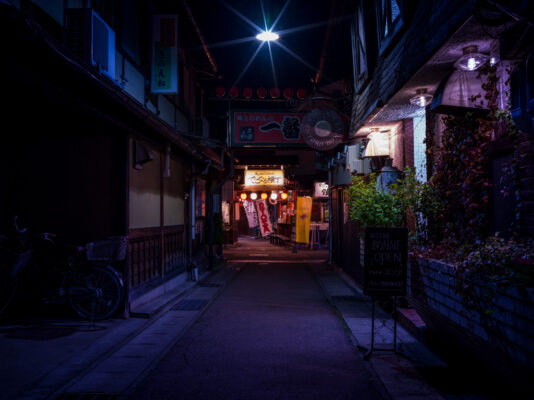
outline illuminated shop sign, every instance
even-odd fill
[[[306,145],[302,136],[302,121],[307,114],[301,113],[264,112],[258,111],[235,111],[232,115],[232,133],[231,137],[233,146],[270,146],[278,144],[293,146],[300,146],[305,147]]]
[[[245,170],[245,186],[255,186],[259,185],[274,186],[280,186],[284,184],[284,175],[282,170]]]
[[[315,187],[314,192],[314,197],[319,197],[319,198],[323,197],[328,197],[328,190],[329,188],[327,183],[325,182],[315,182],[314,187]]]

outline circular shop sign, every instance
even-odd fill
[[[331,150],[342,142],[344,135],[344,125],[343,121],[337,112],[331,109],[325,108],[317,108],[309,112],[304,118],[302,132],[303,138],[308,145],[316,150],[321,151]]]

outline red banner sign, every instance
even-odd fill
[[[265,200],[256,200],[256,205],[260,228],[262,237],[273,233],[268,207]]]
[[[306,113],[250,112],[239,112],[237,111],[233,113],[232,122],[232,146],[257,146],[278,144],[306,146],[302,133],[302,123]]]

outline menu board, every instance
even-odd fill
[[[365,230],[364,284],[364,294],[371,295],[384,295],[401,296],[406,294],[407,255],[407,230],[404,228],[386,228],[370,227]]]

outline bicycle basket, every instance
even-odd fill
[[[107,239],[94,241],[87,244],[86,249],[87,259],[94,261],[117,261],[126,259],[128,241],[127,237],[121,237],[112,237]]]

